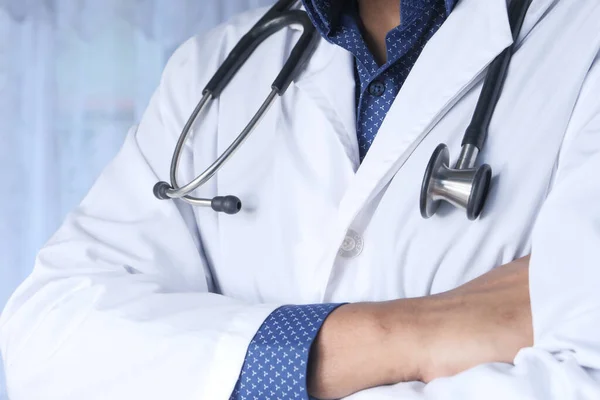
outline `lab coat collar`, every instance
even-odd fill
[[[306,70],[301,73],[295,80],[295,85],[311,98],[332,124],[331,128],[324,129],[324,132],[333,130],[338,136],[353,167],[354,171],[358,169],[360,162],[359,158],[356,125],[356,112],[354,62],[352,54],[339,46],[330,43],[322,39]]]
[[[356,127],[355,81],[354,72],[354,62],[352,54],[338,46],[321,39],[307,67],[294,80],[294,84],[311,98],[321,110],[325,112],[341,142],[355,170],[360,165]],[[302,31],[302,27],[298,25],[291,25],[290,29],[298,32]],[[299,9],[305,11],[304,5],[300,4]]]

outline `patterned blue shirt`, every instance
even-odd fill
[[[360,158],[364,158],[395,98],[427,42],[442,24],[458,0],[401,0],[401,25],[387,33],[387,62],[379,66],[362,37],[356,1],[340,0],[303,0],[305,7],[314,24],[325,39],[348,50],[355,56],[356,81],[357,129]],[[287,306],[278,309],[267,318],[250,344],[240,376],[230,400],[266,400],[309,399],[306,388],[306,376],[310,348],[327,316],[339,305],[335,304]]]

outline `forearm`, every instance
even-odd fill
[[[533,345],[533,328],[529,289],[529,256],[494,269],[488,273],[458,288],[441,294],[420,299],[420,308],[423,314],[418,327],[426,344],[422,350],[424,354],[420,360],[421,380],[427,382],[440,377],[452,376],[478,365],[493,362],[512,363],[519,350]]]
[[[416,299],[390,302],[350,304],[341,307],[332,313],[325,322],[312,348],[309,365],[308,378],[309,393],[320,399],[337,399],[368,388],[418,379],[416,356],[417,320],[420,314],[417,309],[419,305]]]
[[[531,315],[529,303],[528,268],[529,259],[525,258],[495,269],[487,274],[454,290],[442,294],[415,299],[406,299],[380,303],[366,303],[343,306],[329,316],[315,342],[311,354],[308,379],[309,393],[321,399],[339,398],[368,388],[414,380],[429,381],[440,376],[448,376],[487,362],[510,362],[519,349],[530,345],[532,340]],[[496,329],[499,324],[503,329]]]

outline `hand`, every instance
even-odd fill
[[[425,349],[421,363],[421,381],[428,382],[439,377],[452,376],[481,364],[496,362],[512,363],[519,350],[533,345],[533,333],[528,274],[529,256],[495,269],[489,273],[465,285],[446,293],[421,299],[420,309],[423,314],[419,328],[424,334]]]

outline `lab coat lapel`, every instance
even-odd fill
[[[364,205],[386,186],[433,127],[469,88],[484,78],[484,72],[493,59],[513,42],[506,0],[461,0],[443,25],[426,46],[387,115],[368,153],[340,205],[340,226],[349,226]],[[560,0],[534,0],[530,7],[518,41],[523,40],[552,6]],[[462,136],[465,132],[455,132]]]
[[[505,0],[461,0],[453,13],[427,46],[389,113],[361,169],[360,176],[370,177],[374,169],[383,170],[385,163],[382,155],[388,156],[387,163],[394,162],[410,142],[417,138],[425,126],[435,120],[452,98],[458,96],[487,64],[512,41]],[[334,131],[338,136],[356,172],[360,166],[356,129],[356,117],[354,59],[351,53],[322,39],[307,68],[294,82],[295,86],[305,93],[326,115]],[[556,0],[534,0],[522,31],[525,34]],[[423,76],[442,63],[445,69],[434,76]],[[403,119],[407,126],[412,122],[410,135],[406,126],[401,134],[397,128]],[[365,194],[359,180],[354,186]],[[385,149],[388,141],[394,142],[394,148]],[[447,46],[447,37],[452,37],[453,46]],[[319,127],[325,133],[329,128]],[[301,32],[296,26],[292,29]],[[425,88],[423,82],[429,83]],[[380,138],[388,136],[386,140]]]
[[[512,36],[508,19],[506,0],[462,0],[436,34],[426,46],[388,113],[368,153],[340,205],[340,227],[349,226],[362,207],[387,184],[426,135],[470,86],[481,79],[486,66],[504,49],[512,43]],[[463,131],[455,134],[462,135]]]
[[[359,159],[356,126],[355,84],[353,55],[343,49],[322,39],[313,57],[306,70],[298,78],[295,82],[296,86],[309,97],[326,116],[331,123],[331,127],[317,127],[325,134],[329,134],[333,130],[338,136],[356,172],[360,163]]]

